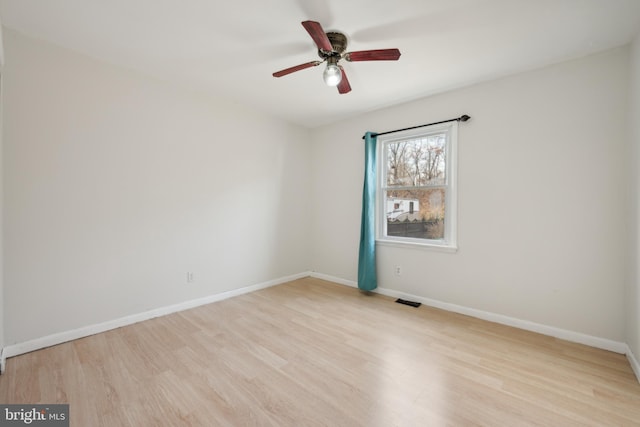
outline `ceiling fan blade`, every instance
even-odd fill
[[[292,73],[298,71],[308,68],[316,66],[321,64],[324,61],[313,61],[308,63],[302,64],[292,67],[273,73],[274,78],[275,77],[281,77]]]
[[[378,50],[370,50],[350,52],[345,54],[344,57],[347,61],[364,61],[387,60],[398,60],[401,54],[398,49],[380,49]]]
[[[341,70],[342,78],[340,82],[337,87],[340,94],[345,94],[351,91],[351,87],[348,80],[345,72],[342,66],[339,66],[340,70]]]
[[[303,21],[302,24],[312,38],[319,49],[328,52],[332,52],[333,50],[331,43],[320,23],[313,21]]]

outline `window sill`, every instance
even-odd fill
[[[431,251],[441,252],[448,253],[457,253],[458,249],[457,246],[432,244],[421,243],[401,241],[388,240],[384,240],[376,239],[376,245],[388,247],[392,247],[408,249],[413,249]]]

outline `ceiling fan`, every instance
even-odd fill
[[[317,66],[327,61],[327,66],[323,74],[323,78],[326,84],[330,86],[337,86],[339,93],[344,94],[350,92],[351,88],[343,67],[337,63],[343,58],[349,62],[364,61],[391,60],[398,60],[401,54],[398,49],[385,49],[345,52],[347,44],[347,38],[343,33],[330,31],[325,33],[320,23],[308,20],[301,23],[318,47],[318,54],[322,60],[318,61],[313,61],[292,67],[273,73],[273,77],[280,77],[308,68]]]

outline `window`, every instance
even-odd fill
[[[457,122],[446,123],[378,137],[379,180],[378,187],[378,240],[382,242],[393,242],[401,244],[413,244],[456,249],[456,169]]]

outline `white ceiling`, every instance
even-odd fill
[[[307,127],[314,127],[373,110],[477,82],[589,54],[628,43],[640,29],[640,0],[243,0],[222,2],[218,0],[0,0],[0,18],[4,26],[111,63],[121,65],[166,80],[170,80],[228,97]],[[280,78],[272,78],[272,72],[318,59],[313,42],[300,23],[307,19],[319,21],[326,30],[339,30],[349,36],[348,51],[398,47],[403,55],[398,62],[342,62],[353,90],[344,96],[322,83],[322,66],[308,69]]]

